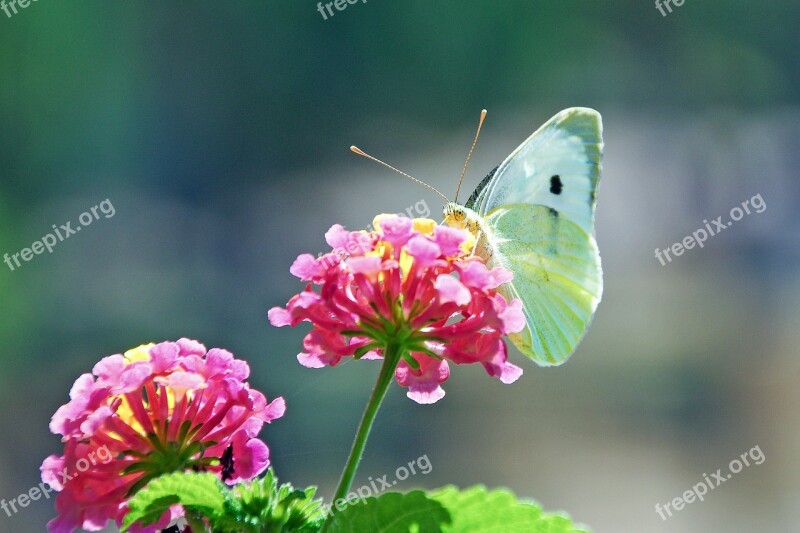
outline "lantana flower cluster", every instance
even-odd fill
[[[165,473],[190,470],[212,472],[228,483],[254,478],[269,466],[269,449],[257,436],[264,424],[282,416],[285,410],[284,400],[279,397],[271,402],[245,382],[249,375],[249,366],[224,349],[208,349],[197,341],[182,338],[176,342],[143,345],[127,352],[106,357],[97,363],[92,372],[80,376],[72,387],[69,402],[57,410],[50,424],[51,431],[62,436],[64,455],[51,455],[41,464],[42,480],[58,492],[56,505],[59,516],[47,525],[51,532],[68,533],[78,528],[93,531],[102,530],[110,519],[121,524],[127,511],[126,500],[149,481]],[[183,513],[179,506],[174,506],[159,522],[137,531],[158,531]],[[89,458],[104,457],[102,462],[92,460],[89,468]]]
[[[512,279],[511,272],[501,267],[488,268],[480,258],[470,255],[475,240],[468,231],[440,225],[429,219],[414,219],[393,215],[381,215],[374,220],[375,231],[348,231],[338,224],[331,227],[324,237],[333,250],[319,257],[303,253],[293,263],[290,272],[309,285],[289,301],[286,308],[274,308],[269,311],[269,321],[276,326],[293,326],[309,321],[313,327],[303,340],[304,351],[298,355],[299,362],[308,368],[335,366],[345,357],[381,359],[387,346],[399,346],[403,356],[395,371],[396,382],[408,389],[408,397],[420,403],[434,403],[445,395],[441,385],[449,378],[449,363],[462,364],[481,363],[488,374],[506,383],[514,382],[523,373],[520,368],[508,362],[506,345],[502,336],[523,330],[525,323],[520,300],[507,301],[496,289]]]

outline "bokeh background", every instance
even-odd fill
[[[650,1],[599,2],[563,0],[485,2],[369,0],[323,20],[313,0],[157,2],[39,0],[9,19],[0,11],[0,253],[14,253],[107,198],[116,211],[14,271],[0,263],[0,498],[11,499],[38,483],[38,469],[44,456],[60,451],[58,438],[48,433],[49,417],[66,399],[72,381],[102,357],[147,342],[188,336],[232,351],[252,364],[254,387],[288,399],[287,415],[264,430],[279,476],[297,485],[316,484],[330,498],[378,367],[369,361],[320,370],[303,369],[295,360],[304,331],[271,328],[265,314],[302,287],[287,271],[296,254],[323,250],[323,234],[334,222],[361,229],[379,212],[401,212],[417,205],[437,218],[443,202],[427,190],[347,151],[353,143],[452,195],[481,108],[490,112],[464,186],[470,189],[538,126],[563,107],[596,107],[605,119],[606,158],[597,214],[597,232],[605,273],[605,293],[589,335],[566,366],[543,370],[513,354],[526,373],[515,385],[504,386],[477,367],[454,368],[443,400],[432,406],[417,406],[395,385],[380,415],[356,484],[427,454],[434,469],[398,485],[402,488],[479,483],[509,487],[602,532],[800,531],[800,365],[799,184],[800,92],[800,3],[690,0],[664,18]],[[756,445],[766,457],[664,522],[654,510]],[[767,206],[663,267],[653,255],[759,193]],[[0,512],[0,532],[42,531],[53,514],[52,501],[40,500],[11,518]]]

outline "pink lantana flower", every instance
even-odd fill
[[[271,402],[244,381],[249,375],[249,366],[224,349],[207,349],[199,342],[183,338],[175,342],[143,345],[124,353],[105,357],[95,365],[93,371],[78,378],[70,393],[70,401],[58,409],[51,421],[50,431],[63,436],[64,455],[51,455],[41,464],[42,480],[59,493],[56,499],[58,517],[47,524],[50,532],[68,533],[80,528],[90,531],[102,530],[110,519],[120,525],[127,512],[127,499],[151,480],[165,473],[190,470],[214,472],[228,483],[257,476],[269,466],[269,449],[257,436],[264,424],[282,416],[285,410],[284,399],[279,397]],[[182,514],[181,507],[175,506],[155,525],[131,531],[157,531]]]
[[[316,258],[309,254],[299,256],[289,271],[308,284],[304,291],[293,297],[285,308],[274,308],[269,311],[269,321],[276,326],[295,326],[303,321],[312,323],[312,329],[304,338],[304,351],[298,355],[299,362],[308,368],[335,366],[345,357],[381,359],[388,345],[399,346],[401,357],[395,372],[397,382],[408,389],[407,396],[419,403],[433,403],[445,396],[441,384],[449,378],[449,362],[458,364],[481,363],[490,376],[497,377],[504,383],[512,383],[523,371],[507,361],[507,348],[502,336],[522,330],[525,324],[520,301],[507,302],[496,288],[511,280],[512,274],[499,266],[489,270],[481,259],[470,255],[474,239],[468,231],[438,225],[430,219],[414,219],[392,215],[380,215],[374,222],[375,231],[348,231],[336,224],[325,234],[332,251]]]

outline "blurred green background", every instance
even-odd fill
[[[425,205],[437,219],[442,202],[427,190],[347,151],[353,143],[452,195],[481,108],[490,112],[464,186],[470,189],[538,126],[563,107],[596,107],[605,119],[606,158],[598,205],[597,235],[604,266],[606,291],[589,335],[566,366],[544,370],[512,353],[525,375],[506,387],[474,367],[454,367],[442,402],[419,407],[394,386],[379,418],[356,484],[427,454],[434,469],[398,485],[402,488],[478,483],[507,486],[602,532],[800,531],[799,318],[798,140],[800,136],[800,3],[690,0],[664,18],[651,2],[527,1],[484,2],[369,0],[323,20],[313,0],[210,2],[37,1],[10,18],[0,11],[0,253],[17,253],[52,229],[108,198],[116,212],[13,271],[0,264],[0,498],[11,499],[38,483],[41,459],[60,450],[58,438],[48,433],[49,416],[66,400],[72,381],[102,357],[143,343],[188,336],[232,351],[252,364],[254,387],[288,400],[288,414],[263,431],[279,476],[297,485],[316,484],[330,498],[378,367],[368,361],[320,371],[302,368],[295,359],[304,330],[272,329],[265,314],[302,287],[287,271],[297,253],[323,251],[325,231],[334,223],[365,228],[376,214]],[[755,445],[767,456],[665,522],[654,511]],[[653,255],[759,193],[767,210],[749,216],[663,267]],[[55,510],[43,499],[10,518],[0,512],[0,532],[42,531]]]

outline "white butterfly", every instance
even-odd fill
[[[539,364],[545,366],[561,364],[571,355],[586,332],[602,294],[602,273],[599,253],[593,234],[597,184],[600,178],[603,143],[601,117],[597,111],[585,108],[569,108],[558,113],[535,132],[481,182],[464,206],[449,201],[444,208],[444,221],[450,226],[469,229],[477,239],[475,253],[484,259],[488,266],[500,265],[512,271],[515,278],[499,289],[508,298],[519,298],[523,304],[527,328],[510,336],[517,348]]]

